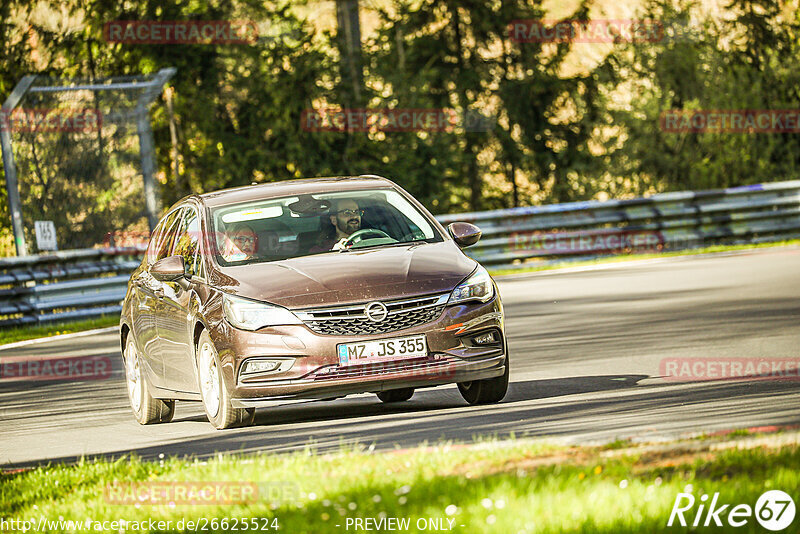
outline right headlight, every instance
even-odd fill
[[[236,328],[253,331],[266,326],[302,324],[299,318],[287,309],[247,299],[232,296],[227,294],[223,294],[223,306],[225,318]]]
[[[484,267],[479,265],[473,273],[463,282],[456,287],[451,293],[448,304],[454,304],[474,300],[485,302],[489,301],[494,295],[494,287],[490,276]]]

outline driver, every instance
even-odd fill
[[[334,205],[335,211],[330,215],[330,219],[335,229],[334,243],[330,250],[341,250],[345,241],[355,232],[361,229],[361,218],[364,212],[355,200],[349,199],[343,199],[338,201]]]
[[[361,229],[361,218],[364,212],[355,200],[349,199],[336,200],[331,206],[329,216],[331,225],[329,234],[321,239],[318,244],[311,248],[310,252],[314,253],[335,250],[340,250],[344,248],[344,242],[355,232]]]

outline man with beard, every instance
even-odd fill
[[[361,229],[361,218],[364,212],[358,205],[357,201],[350,199],[342,199],[334,202],[329,215],[331,226],[324,233],[317,245],[311,248],[309,252],[313,253],[334,250],[340,250],[344,247],[344,243],[349,237],[353,233]]]

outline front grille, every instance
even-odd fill
[[[365,308],[368,303],[344,307],[332,307],[309,309],[295,312],[312,331],[325,335],[360,335],[383,334],[417,326],[434,320],[442,314],[450,294],[445,294],[405,299],[400,299],[383,302],[389,312],[383,321],[375,322],[366,317]]]
[[[433,357],[406,360],[379,362],[361,365],[343,366],[328,366],[316,371],[308,377],[316,381],[355,378],[378,377],[384,375],[402,372],[410,377],[417,376],[432,379],[452,377],[457,359],[438,354]]]

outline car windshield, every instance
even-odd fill
[[[217,207],[210,211],[216,245],[216,260],[223,266],[268,262],[316,254],[335,252],[341,253],[371,247],[383,247],[414,243],[442,241],[442,237],[427,217],[400,193],[392,189],[377,189],[318,194],[308,194],[262,200]]]

